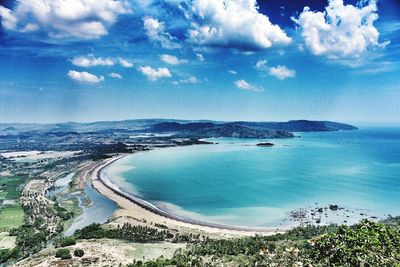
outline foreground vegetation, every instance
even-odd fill
[[[400,217],[395,217],[382,222],[374,222],[366,220],[352,226],[312,226],[298,227],[283,234],[278,234],[270,236],[258,236],[221,240],[212,239],[197,235],[180,235],[176,233],[171,233],[168,228],[155,228],[125,224],[120,227],[112,228],[98,224],[92,224],[78,231],[71,237],[56,239],[55,246],[58,247],[55,255],[58,259],[65,260],[75,257],[79,258],[85,255],[84,251],[70,247],[85,239],[121,239],[131,242],[145,243],[150,242],[155,243],[163,241],[170,242],[184,242],[189,244],[186,249],[178,249],[170,260],[162,257],[155,260],[145,261],[135,261],[126,265],[130,267],[177,266],[185,267],[190,266],[304,266],[373,266],[400,267]],[[17,230],[17,248],[10,250],[0,250],[0,260],[20,257],[26,253],[35,253],[39,251],[46,239],[43,233],[35,231],[33,227],[22,226]],[[24,252],[24,248],[32,249]]]
[[[137,261],[127,266],[133,267],[142,266],[250,266],[388,266],[400,266],[400,225],[388,225],[365,220],[351,227],[345,226],[310,226],[297,228],[284,234],[263,237],[259,236],[228,240],[207,240],[194,244],[184,251],[178,251],[172,259],[160,258],[154,261]]]

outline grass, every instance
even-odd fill
[[[19,188],[25,181],[25,177],[16,176],[1,176],[0,179],[0,199],[14,200],[19,198],[21,193],[21,189],[20,191]]]
[[[0,210],[0,232],[10,230],[8,229],[16,228],[22,225],[24,220],[24,212],[21,206],[19,205],[15,205],[11,206],[5,207]]]
[[[24,211],[20,205],[16,204],[17,205],[6,206],[0,208],[0,232],[6,231],[10,229],[18,227],[23,224],[24,218]],[[20,186],[26,182],[25,178],[20,176],[0,176],[0,201],[7,200],[18,200],[21,194]]]

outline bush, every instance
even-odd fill
[[[16,259],[20,256],[21,252],[19,247],[18,246],[12,249],[0,249],[0,263],[4,263],[12,259]]]
[[[68,249],[59,249],[56,253],[56,255],[54,255],[58,258],[65,259],[71,259],[72,257],[70,253],[70,250]]]
[[[314,239],[310,242],[312,246],[312,255],[317,261],[327,266],[396,266],[400,261],[400,229],[382,224],[365,220],[360,223],[350,227],[346,226],[341,226],[337,232],[320,236]]]
[[[84,255],[84,251],[81,249],[75,249],[74,252],[74,256],[78,257],[82,257]]]
[[[74,237],[67,237],[62,239],[61,238],[60,245],[62,247],[64,247],[74,245],[76,244],[76,241]]]
[[[74,215],[73,212],[68,212],[68,210],[64,208],[59,206],[57,202],[54,206],[54,208],[56,212],[57,215],[65,221],[70,219],[73,218]]]

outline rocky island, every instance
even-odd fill
[[[275,145],[273,143],[265,142],[264,143],[260,143],[256,144],[256,146],[263,147],[271,147]]]

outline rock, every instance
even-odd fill
[[[266,147],[270,147],[275,145],[273,143],[265,142],[263,143],[259,143],[255,146]]]
[[[329,209],[332,210],[338,210],[339,209],[338,205],[329,205]]]
[[[317,211],[321,213],[323,212],[323,208],[318,208],[318,210]]]

